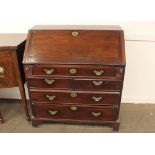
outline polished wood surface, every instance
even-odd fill
[[[99,79],[75,79],[76,85],[76,89],[79,90],[91,90],[106,91],[119,91],[121,88],[121,81],[111,81]]]
[[[0,34],[0,55],[1,59],[0,60],[0,66],[2,71],[3,69],[3,75],[0,76],[0,87],[1,89],[6,88],[19,87],[19,90],[22,98],[23,104],[25,111],[27,120],[29,120],[29,117],[27,105],[25,94],[24,86],[25,78],[24,71],[22,63],[23,56],[25,45],[26,35],[24,34]]]
[[[33,30],[29,31],[29,37],[25,53],[24,63],[27,64],[34,64],[39,62],[39,64],[81,64],[114,65],[125,65],[125,59],[123,54],[124,52],[120,45],[122,41],[121,35],[123,34],[123,30],[110,30],[106,31],[103,27],[103,30],[67,30],[69,29],[61,30],[52,30],[54,29],[48,30],[43,30],[43,28],[40,30]],[[75,32],[79,33],[76,37],[71,34]]]
[[[75,123],[103,125],[108,125],[112,126],[114,131],[118,131],[119,127],[119,111],[124,78],[125,66],[124,35],[123,30],[118,26],[115,27],[107,26],[36,26],[29,31],[24,57],[23,61],[24,65],[30,99],[30,105],[32,112],[31,120],[33,126],[37,126],[42,122],[47,121],[58,122]]]
[[[112,121],[116,120],[117,112],[117,108],[106,107],[92,106],[68,105],[57,105],[54,104],[50,105],[33,105],[33,108],[35,116],[41,118],[62,119],[60,120],[65,119],[63,120],[69,119],[74,120],[80,120],[80,121],[84,120],[88,120],[105,121]]]
[[[41,104],[45,103],[46,104],[48,103],[53,104],[51,103],[60,104],[70,104],[75,103],[73,104],[96,105],[118,105],[119,101],[120,94],[117,92],[110,93],[108,92],[98,92],[87,91],[89,92],[83,91],[71,91],[53,90],[41,90],[35,89],[37,90],[32,90],[29,92],[31,97],[32,102],[35,104]]]
[[[15,74],[14,67],[13,52],[10,52],[10,50],[0,50],[0,67],[3,67],[4,71],[4,77],[1,77],[0,80],[0,88],[7,88],[14,87],[18,85],[17,83],[16,76],[14,76]]]
[[[73,86],[72,82],[73,83],[71,79],[67,78],[69,79],[55,78],[30,78],[28,79],[29,87],[32,88],[44,88],[59,89],[72,89],[72,84]]]
[[[46,65],[39,65],[35,66],[27,67],[27,73],[29,74],[29,78],[31,76],[42,76],[53,77],[57,76],[61,77],[68,77],[66,76],[72,77],[70,76],[77,77],[85,76],[97,78],[121,79],[123,78],[122,70],[121,67],[107,66],[99,66],[81,65]],[[71,69],[75,69],[76,71],[76,73],[72,74],[70,72]]]

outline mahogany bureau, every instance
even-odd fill
[[[31,120],[33,126],[37,126],[42,122],[46,121],[78,124],[107,125],[113,127],[114,132],[119,130],[119,113],[122,90],[125,68],[124,34],[122,29],[118,26],[36,26],[29,30],[23,62],[27,81],[30,99],[30,104],[32,113]]]
[[[20,92],[21,96],[23,105],[25,110],[27,120],[29,120],[29,116],[28,111],[25,94],[24,87],[25,78],[23,66],[22,62],[25,45],[26,35],[24,34],[0,34],[0,89],[7,88],[17,87],[18,85]],[[0,112],[0,120],[3,122],[2,116]]]

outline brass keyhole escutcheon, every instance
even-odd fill
[[[75,92],[71,93],[70,92],[70,96],[74,98],[75,97],[77,97],[77,93],[73,93]]]
[[[76,74],[77,73],[77,69],[71,69],[69,70],[70,74]]]
[[[72,106],[70,107],[72,111],[74,111],[78,110],[78,107],[74,106]]]
[[[73,31],[72,33],[72,37],[73,36],[75,37],[79,35],[79,32],[75,31]]]

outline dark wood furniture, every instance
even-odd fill
[[[116,132],[119,128],[119,118],[118,120],[123,83],[125,68],[124,34],[122,29],[118,26],[36,26],[29,31],[23,62],[28,85],[29,94],[31,103],[30,104],[32,112],[32,116],[31,118],[33,126],[38,126],[40,122],[47,121],[80,124],[78,123],[86,124],[105,125],[112,126]]]
[[[28,111],[25,94],[24,86],[25,78],[23,66],[22,62],[25,45],[26,34],[0,34],[0,89],[3,88],[19,87],[20,92],[26,115],[27,120],[29,120],[29,116]]]

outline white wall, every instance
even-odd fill
[[[0,33],[27,33],[28,29],[37,24],[53,24],[88,25],[90,24],[93,25],[116,24],[121,26],[124,30],[125,34],[126,56],[127,62],[126,70],[123,93],[122,102],[143,103],[155,103],[155,60],[154,62],[155,54],[155,21],[137,22],[130,22],[126,21],[127,18],[130,19],[130,17],[135,18],[140,14],[147,19],[153,15],[152,11],[154,6],[150,3],[150,8],[148,11],[146,8],[145,1],[141,2],[141,7],[139,7],[139,3],[134,2],[134,6],[131,2],[124,4],[122,0],[120,4],[117,8],[114,1],[112,4],[110,0],[106,3],[101,0],[90,1],[77,0],[79,1],[68,0],[62,1],[58,0],[22,1],[16,0],[12,1],[6,0],[1,2],[0,17],[1,21],[0,26]],[[9,89],[0,89],[0,97],[11,98],[20,98],[18,88],[13,88]],[[128,9],[129,14],[125,13]],[[117,5],[120,1],[116,1]],[[136,4],[139,9],[137,11]],[[124,15],[121,19],[120,15]],[[123,18],[124,21],[120,22]],[[126,4],[126,7],[122,6]],[[145,10],[145,13],[141,12]],[[146,2],[147,6],[149,4]],[[109,11],[109,7],[111,11]]]

